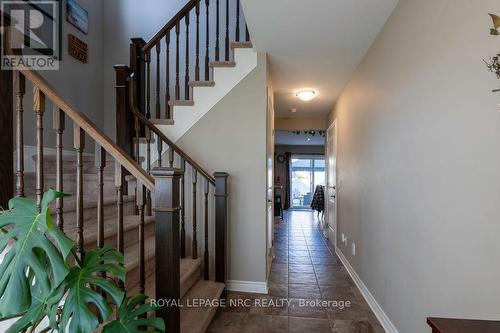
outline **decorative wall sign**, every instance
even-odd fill
[[[70,55],[78,60],[83,63],[88,63],[88,48],[87,44],[75,36],[69,33],[68,38],[68,46],[69,50],[68,50]]]
[[[84,33],[88,35],[89,24],[88,11],[86,10],[77,3],[76,0],[67,0],[67,21],[73,25],[78,29]]]

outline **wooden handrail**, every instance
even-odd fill
[[[152,191],[156,188],[154,178],[149,175],[129,156],[108,137],[99,130],[95,124],[84,115],[80,113],[70,104],[56,93],[55,89],[42,77],[34,71],[27,69],[21,69],[20,72],[39,89],[70,118],[98,144],[102,147],[121,165],[146,187]]]
[[[173,29],[180,20],[184,17],[193,9],[197,6],[195,5],[201,0],[190,0],[172,19],[168,21],[162,29],[152,38],[146,44],[141,51],[144,53],[152,49],[156,45],[158,41],[164,37],[169,30]]]
[[[215,178],[208,172],[203,168],[172,141],[165,136],[160,130],[143,115],[139,111],[136,106],[131,103],[131,112],[142,124],[146,126],[164,142],[172,149],[189,164],[197,171],[201,174],[213,185],[215,185]],[[129,86],[133,86],[132,84]]]

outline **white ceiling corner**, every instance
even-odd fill
[[[398,0],[310,0],[306,1],[290,0],[242,0],[242,5],[246,16],[254,47],[258,51],[268,53],[275,97],[275,108],[277,117],[325,116],[331,110],[336,100],[379,33],[397,4]],[[301,88],[316,88],[319,92],[318,97],[309,102],[303,102],[295,97],[296,90]],[[290,113],[291,108],[295,108],[299,111],[295,114]]]

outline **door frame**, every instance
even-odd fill
[[[337,119],[335,118],[332,123],[328,128],[326,132],[326,175],[325,216],[326,214],[325,223],[323,228],[323,232],[333,246],[337,248],[338,228],[338,209],[339,197],[338,174],[338,132]],[[329,183],[330,163],[330,133],[333,128],[335,146],[333,150],[334,151],[336,163],[335,164],[335,177],[334,181],[335,185],[335,213],[334,211],[335,220],[330,222],[329,201],[331,188]],[[331,230],[335,236],[333,240],[331,239],[330,234]]]

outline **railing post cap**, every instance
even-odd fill
[[[135,38],[131,38],[132,43],[137,45],[141,45],[142,46],[146,44],[146,41],[141,37],[137,37]]]
[[[120,70],[124,70],[124,69],[128,70],[129,68],[129,66],[124,64],[117,64],[113,66],[116,71]]]
[[[161,178],[168,177],[166,178],[172,177],[181,176],[185,173],[181,170],[183,169],[164,167],[154,167],[151,171],[151,175],[155,177],[156,178]]]
[[[215,172],[214,175],[215,178],[228,178],[229,176],[230,175],[226,172]]]

